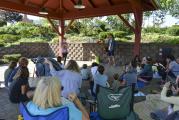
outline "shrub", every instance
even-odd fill
[[[113,33],[114,37],[117,38],[122,38],[126,36],[128,34],[126,32],[122,31],[116,31],[114,32]]]
[[[46,38],[36,37],[32,38],[21,38],[18,42],[18,43],[23,42],[47,42]]]
[[[99,39],[106,39],[109,33],[110,34],[113,32],[100,32],[99,37]]]
[[[0,43],[0,47],[4,47],[4,43]]]
[[[18,60],[21,56],[21,54],[6,54],[8,55],[4,55],[2,60],[4,61],[2,62],[9,63],[11,61],[18,61]]]
[[[145,42],[150,43],[152,42],[153,43],[160,43],[175,44],[179,44],[179,36],[172,36],[165,34],[150,33],[146,33],[148,34],[142,34],[142,42],[143,42],[147,43]]]
[[[6,43],[12,43],[17,41],[21,38],[20,37],[16,35],[7,34],[4,34],[0,35],[0,41]]]
[[[173,26],[167,29],[167,34],[175,36],[179,36],[179,26],[175,25],[176,26]]]
[[[55,39],[54,37],[50,43],[57,44],[59,43],[59,37],[55,37]]]
[[[7,25],[8,24],[4,21],[0,20],[0,27],[5,26],[3,25]]]
[[[168,28],[164,28],[154,27],[146,27],[148,28],[144,28],[143,31],[145,33],[160,33],[165,34],[167,29]]]

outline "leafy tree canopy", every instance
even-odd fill
[[[14,12],[7,11],[1,10],[0,11],[0,20],[2,20],[6,22],[14,23],[15,22],[22,21],[23,16],[18,13]]]

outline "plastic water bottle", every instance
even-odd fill
[[[18,115],[18,120],[23,120],[23,119],[22,115]]]

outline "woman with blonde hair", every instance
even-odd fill
[[[68,107],[69,111],[69,120],[89,120],[89,118],[88,114],[83,106],[75,94],[71,94],[68,96],[69,100],[65,99],[66,98],[61,97],[61,83],[60,83],[58,78],[54,77],[43,77],[39,82],[35,91],[34,96],[32,101],[28,102],[27,106],[27,110],[33,115],[47,115],[60,109],[66,107]]]
[[[63,88],[62,95],[63,97],[67,98],[70,93],[76,93],[78,95],[80,92],[80,90],[82,82],[82,77],[80,73],[80,71],[78,65],[75,60],[70,60],[67,65],[65,70],[57,71],[54,69],[52,63],[48,60],[46,58],[45,63],[49,64],[50,70],[51,75],[56,77],[59,78],[60,82],[61,82],[64,89]]]

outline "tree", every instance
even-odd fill
[[[179,0],[175,0],[175,3],[174,3],[172,8],[170,10],[170,14],[174,17],[178,18],[179,20]]]
[[[161,10],[157,11],[156,10],[153,14],[153,25],[156,26],[154,25],[159,26],[164,23],[165,15],[166,17],[166,12]]]
[[[160,10],[150,12],[146,12],[144,13],[144,17],[148,18],[152,16],[153,16],[153,23],[154,27],[156,25],[158,26],[162,24],[163,23],[166,16],[168,14],[174,17],[179,18],[179,0],[160,0]]]
[[[131,33],[131,30],[127,27],[126,26],[123,22],[123,20],[122,22],[118,16],[108,16],[106,20],[108,25],[107,27],[114,31],[125,31]],[[126,20],[130,21],[130,14],[126,14],[124,15],[123,15]]]
[[[15,22],[22,21],[23,16],[16,12],[12,12],[3,10],[0,10],[0,20],[7,22],[14,23]]]

